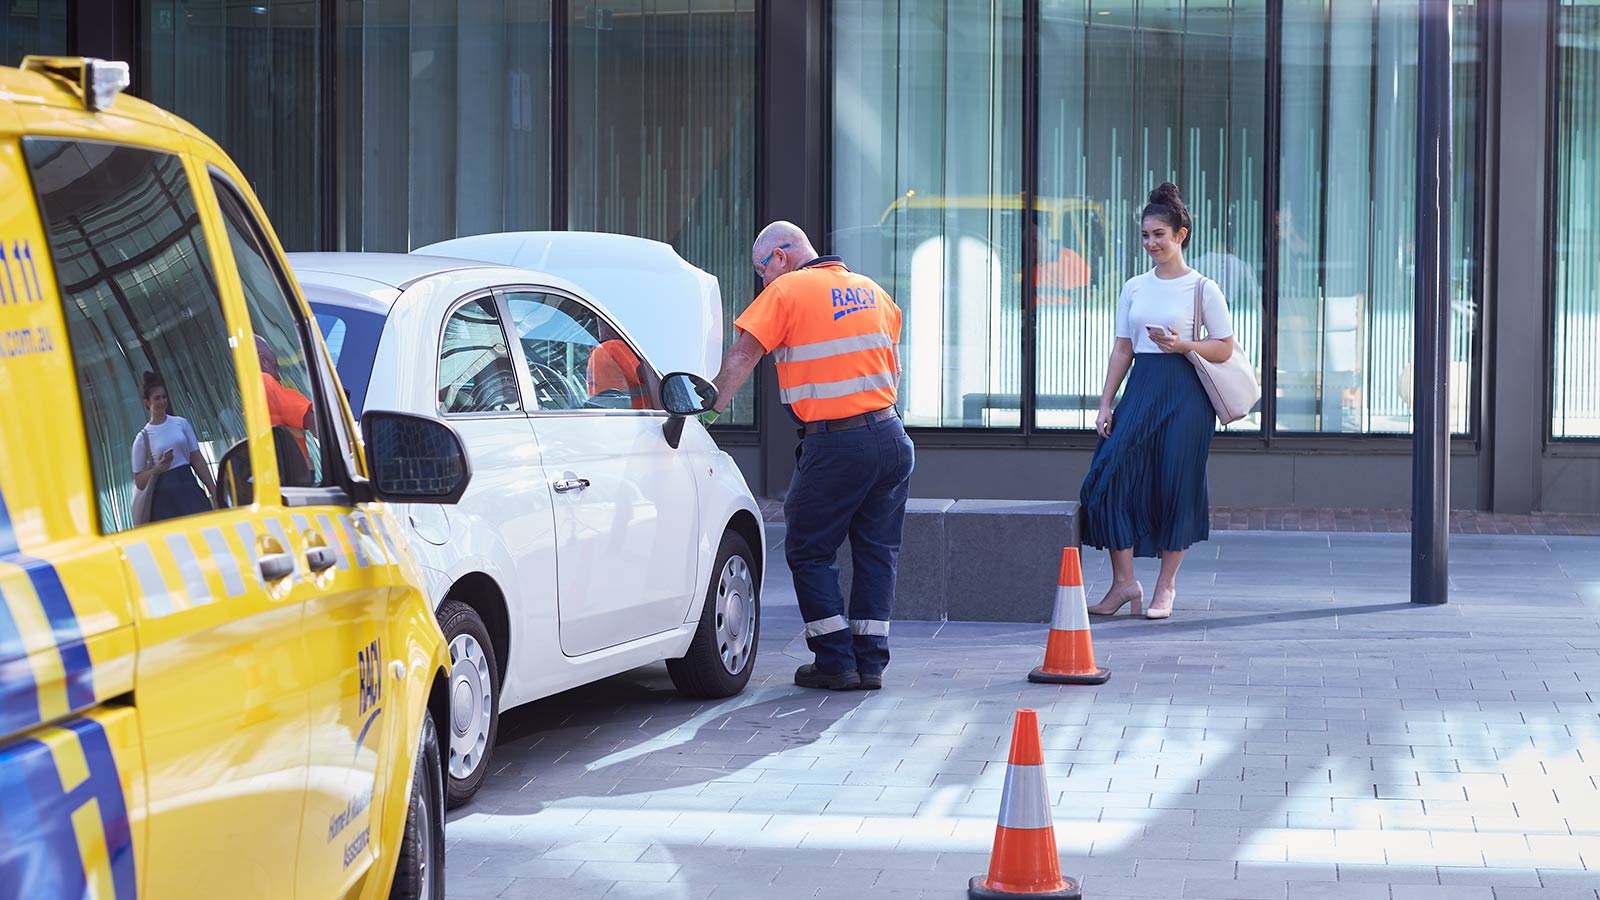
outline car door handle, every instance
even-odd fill
[[[590,480],[582,478],[570,478],[555,481],[552,485],[555,491],[563,493],[575,490],[581,490],[590,486]]]
[[[333,549],[327,546],[311,546],[307,552],[307,564],[312,572],[321,572],[333,567],[337,561],[337,557]]]
[[[286,552],[263,554],[258,558],[258,568],[263,578],[267,581],[277,581],[289,576],[294,572],[295,564],[292,556]]]

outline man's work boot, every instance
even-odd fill
[[[850,670],[837,673],[825,673],[818,671],[815,664],[804,664],[797,669],[794,676],[795,685],[808,688],[823,688],[837,691],[854,690],[862,687],[862,680],[856,671]]]
[[[881,672],[859,673],[860,685],[860,689],[865,690],[880,690],[883,686],[883,676]]]

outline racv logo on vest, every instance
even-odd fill
[[[833,319],[836,321],[852,313],[868,309],[875,309],[877,305],[876,291],[870,288],[832,288],[831,293],[832,303],[834,308]]]

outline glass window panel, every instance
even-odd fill
[[[517,411],[521,409],[520,395],[507,341],[492,298],[484,297],[465,302],[453,312],[443,328],[438,364],[438,386],[439,408],[443,413],[473,413]]]
[[[1114,336],[1115,311],[1124,280],[1150,268],[1139,239],[1139,216],[1151,188],[1168,179],[1180,185],[1195,221],[1187,261],[1224,289],[1238,340],[1260,369],[1262,310],[1266,0],[1238,0],[1231,4],[1169,0],[1112,3],[1104,0],[1043,0],[1041,8],[1039,194],[1034,220],[1038,242],[1036,427],[1092,429]],[[1259,414],[1230,426],[1231,431],[1259,428]],[[1175,61],[1175,65],[1151,65],[1150,60]]]
[[[459,236],[491,232],[544,229],[550,225],[550,66],[551,0],[352,0],[340,3],[336,12],[337,99],[340,158],[339,240],[344,249],[400,252]]]
[[[212,180],[251,319],[261,376],[261,393],[270,418],[281,486],[288,487],[309,487],[327,484],[317,418],[310,355],[302,338],[282,274],[262,238],[260,227],[244,202],[221,179]]]
[[[904,369],[898,402],[907,425],[926,427],[1016,427],[1020,426],[1022,229],[1032,213],[1022,208],[1022,0],[899,0],[839,0],[833,6],[833,230],[828,244],[854,269],[878,281],[895,297],[905,314],[900,349]]]
[[[106,534],[135,527],[134,503],[136,475],[158,470],[144,490],[153,491],[148,522],[211,510],[212,472],[219,457],[247,436],[237,374],[211,259],[191,187],[179,158],[163,152],[106,144],[29,137],[23,143],[45,225],[71,341],[89,447],[101,528]],[[159,379],[168,415],[155,424],[143,390],[149,378]]]
[[[68,0],[10,0],[0,15],[0,48],[4,54],[0,64],[16,67],[26,55],[65,55],[68,51],[67,26],[67,12]]]
[[[319,0],[151,0],[140,5],[142,68],[134,83],[142,96],[188,120],[219,143],[240,168],[264,206],[283,245],[292,251],[319,248],[319,164],[323,152],[319,124]]]
[[[1280,205],[1272,216],[1279,257],[1277,427],[1281,432],[1408,433],[1411,428],[1416,192],[1417,0],[1285,0]],[[1475,240],[1478,101],[1477,6],[1458,0],[1454,7],[1454,146],[1451,310],[1452,324],[1449,413],[1453,431],[1464,434],[1471,428],[1472,368],[1476,313],[1477,250]]]
[[[1559,10],[1558,57],[1557,169],[1552,433],[1555,438],[1600,438],[1600,271],[1594,264],[1595,249],[1600,246],[1600,208],[1593,199],[1600,190],[1600,3],[1595,0],[1563,0]]]
[[[507,292],[507,306],[528,365],[541,410],[582,409],[659,409],[659,376],[608,322],[587,306],[566,296],[531,292]]]
[[[573,4],[568,38],[571,57],[568,131],[570,208],[569,223],[573,229],[633,234],[670,243],[683,258],[718,277],[723,296],[725,343],[734,340],[733,321],[755,295],[749,250],[759,225],[754,220],[757,56],[755,0],[734,0],[713,4],[686,4],[679,0],[597,0]],[[736,395],[720,421],[746,425],[754,423],[753,379]]]

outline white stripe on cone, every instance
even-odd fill
[[[1081,585],[1060,585],[1058,589],[1051,625],[1051,630],[1066,631],[1084,631],[1090,628],[1084,589]]]
[[[1028,765],[1010,764],[1006,776],[998,818],[998,827],[1013,829],[1039,829],[1052,827],[1044,765]]]

